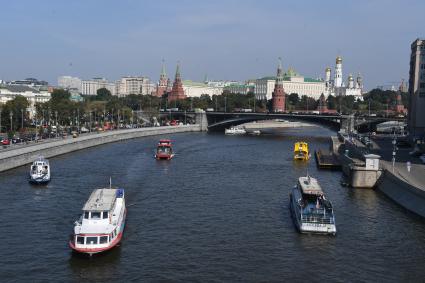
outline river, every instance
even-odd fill
[[[328,147],[331,130],[313,127],[300,129],[284,129],[274,135],[246,136],[226,136],[222,134],[192,133],[168,135],[175,143],[176,157],[170,161],[156,161],[152,155],[159,137],[148,137],[94,147],[50,159],[53,180],[46,186],[33,186],[28,183],[28,166],[0,173],[1,194],[0,203],[1,240],[0,277],[3,282],[45,282],[49,281],[70,282],[128,282],[133,281],[156,282],[231,282],[334,281],[423,281],[425,274],[423,262],[425,255],[425,221],[400,207],[378,191],[346,188],[340,185],[341,172],[317,170],[314,157],[306,164],[292,162],[293,143],[298,140],[308,141],[311,150]],[[108,185],[110,175],[113,184],[125,188],[128,211],[126,227],[122,244],[108,253],[90,258],[73,255],[67,244],[68,238],[85,202],[94,188]],[[295,230],[289,211],[289,191],[299,177],[307,172],[318,179],[327,196],[333,203],[338,231],[336,236],[302,235]]]

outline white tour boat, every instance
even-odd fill
[[[41,184],[49,182],[51,178],[49,161],[43,157],[39,157],[38,159],[33,162],[30,168],[30,182],[38,184]]]
[[[75,222],[74,232],[70,240],[69,245],[74,251],[91,255],[97,253],[109,250],[118,244],[122,239],[126,216],[126,211],[124,189],[118,188],[104,188],[102,189],[95,189],[91,194],[88,200],[83,207],[83,213],[79,220]]]
[[[225,129],[225,134],[228,135],[241,135],[246,134],[246,130],[242,127],[240,127],[236,126],[236,127],[233,126],[228,129]]]
[[[309,233],[336,234],[336,228],[334,215],[332,205],[330,201],[326,199],[322,190],[316,179],[309,176],[299,178],[297,186],[294,187],[290,195],[290,207],[295,224],[298,229],[301,233]]]

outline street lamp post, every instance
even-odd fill
[[[0,134],[2,129],[1,123],[2,121],[1,120],[2,116],[1,118],[2,109],[0,107]]]
[[[12,118],[13,116],[13,112],[10,112],[10,131],[13,132],[13,122]]]
[[[393,147],[392,156],[392,168],[394,174],[394,170],[396,158],[396,148],[397,150],[396,143],[396,137],[395,130],[394,128],[394,133],[392,143]]]
[[[80,133],[80,123],[79,112],[79,108],[77,108],[77,132]]]
[[[55,114],[55,119],[56,129],[55,134],[56,132],[56,137],[58,137],[58,112],[56,109]]]
[[[23,129],[24,125],[23,127],[24,121],[24,117],[23,113],[24,111],[25,110],[21,109],[21,129]]]
[[[225,105],[224,104],[225,108],[225,112],[227,112],[227,98],[225,95],[224,99]]]

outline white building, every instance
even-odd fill
[[[0,85],[0,104],[4,104],[8,101],[12,100],[18,96],[22,96],[27,99],[29,103],[29,107],[26,109],[29,114],[30,118],[31,118],[35,115],[36,111],[35,107],[36,103],[43,103],[49,101],[51,97],[50,93],[46,91],[40,91],[34,88],[29,87],[25,85]]]
[[[112,95],[116,95],[116,87],[115,83],[108,82],[105,78],[94,78],[91,80],[82,80],[81,85],[81,91],[82,95],[97,95],[97,90],[102,88],[106,88],[110,91]]]
[[[320,95],[325,92],[326,86],[324,81],[319,79],[314,79],[302,76],[296,72],[291,68],[284,74],[283,83],[283,87],[286,94],[297,93],[300,97],[304,95],[311,97],[315,99],[319,99]],[[272,94],[275,85],[276,77],[272,76],[265,77],[255,80],[255,86],[254,91],[256,99],[261,100],[268,100],[272,98]]]
[[[119,80],[116,82],[117,90],[117,95],[121,97],[124,96],[131,95],[129,94],[144,95],[151,94],[154,89],[154,85],[151,83],[149,78],[145,77],[127,76],[128,77],[123,77]]]
[[[230,84],[224,87],[224,91],[225,90],[233,94],[243,94],[245,95],[249,93],[254,93],[255,85],[256,84],[244,83],[232,83],[234,84]]]
[[[342,63],[342,59],[339,55],[336,59],[335,71],[333,80],[331,80],[331,68],[326,68],[325,73],[325,81],[326,89],[324,94],[327,96],[329,95],[340,96],[350,95],[354,96],[359,99],[363,99],[362,95],[363,91],[363,83],[362,78],[359,73],[355,82],[352,74],[349,75],[347,81],[347,85],[343,80]]]
[[[58,86],[65,89],[77,89],[80,93],[81,91],[82,85],[82,81],[78,77],[66,76],[61,76],[59,77],[58,78]]]
[[[219,86],[209,86],[208,84],[204,83],[194,82],[189,80],[185,80],[181,83],[183,84],[183,89],[187,97],[199,97],[203,94],[207,94],[212,97],[214,95],[221,95],[223,91],[223,87]]]

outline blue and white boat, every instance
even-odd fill
[[[31,183],[40,184],[48,183],[50,181],[51,177],[49,161],[43,157],[39,157],[38,159],[33,162],[30,168],[30,181]]]
[[[294,222],[298,230],[302,233],[312,233],[329,234],[336,235],[336,230],[335,219],[331,202],[325,198],[324,192],[322,190],[316,179],[309,176],[304,177],[300,177],[296,186],[292,190],[290,197],[290,207]]]

